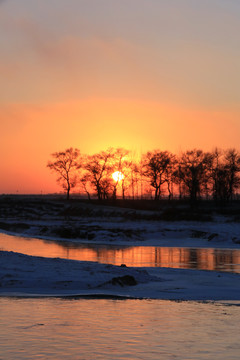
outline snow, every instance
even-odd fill
[[[168,299],[173,300],[240,300],[240,275],[238,274],[207,271],[163,268],[129,268],[125,266],[118,266],[108,265],[91,262],[85,262],[70,260],[66,260],[57,258],[53,259],[29,256],[12,252],[0,251],[0,296],[7,296],[116,296],[134,298]],[[125,278],[136,281],[133,285],[131,282],[124,282]]]
[[[0,296],[115,296],[139,298],[167,299],[176,300],[240,300],[240,275],[213,271],[160,268],[134,268],[70,260],[35,257],[7,251],[0,251]],[[240,224],[238,219],[229,218],[229,216],[214,215],[212,221],[164,221],[158,218],[154,218],[154,213],[149,218],[149,212],[90,206],[82,208],[74,208],[66,214],[59,203],[39,204],[33,203],[29,204],[25,203],[19,210],[17,203],[3,203],[0,215],[0,228],[2,232],[29,237],[34,237],[58,241],[68,241],[80,243],[109,244],[114,245],[205,248],[240,249]]]
[[[240,249],[240,221],[239,216],[240,208],[228,209],[227,215],[223,215],[218,211],[213,209],[209,215],[204,213],[205,209],[192,215],[188,208],[164,208],[152,211],[130,209],[99,205],[88,203],[69,203],[45,199],[23,198],[12,198],[8,200],[0,197],[0,231],[4,231],[9,234],[47,239],[79,242],[84,243],[124,245],[147,246],[158,246],[218,248]],[[170,214],[168,221],[162,219],[168,210]],[[189,221],[193,217],[195,221]],[[182,218],[181,221],[175,219]]]
[[[127,221],[112,219],[99,219],[88,218],[84,219],[61,221],[47,219],[38,221],[25,221],[28,227],[27,229],[22,229],[15,220],[6,222],[10,229],[6,231],[2,230],[0,231],[12,235],[40,238],[48,240],[67,241],[82,243],[105,244],[111,244],[121,246],[150,246],[173,247],[212,248],[217,248],[240,249],[240,224],[236,222],[228,222],[217,219],[213,222],[203,222],[193,221],[189,222],[183,221],[170,222],[158,221]]]

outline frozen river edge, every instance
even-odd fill
[[[189,300],[209,301],[214,300],[240,300],[240,275],[236,274],[199,270],[194,270],[163,268],[132,268],[124,266],[117,266],[88,262],[61,259],[57,258],[53,259],[29,256],[17,253],[2,251],[0,253],[0,296],[87,296],[116,297],[150,299]]]
[[[30,199],[22,201],[12,199],[2,201],[0,231],[27,237],[37,237],[57,241],[72,241],[80,243],[109,244],[121,246],[143,246],[207,248],[240,249],[240,224],[238,219],[213,213],[212,219],[201,221],[163,221],[161,211],[154,212],[98,206],[89,204],[67,204],[59,202],[46,202]],[[213,271],[160,268],[136,268],[70,260],[43,258],[4,251],[0,251],[0,296],[110,296],[138,298],[181,300],[240,300],[240,275]],[[179,208],[177,214],[182,213]]]

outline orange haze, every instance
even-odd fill
[[[223,148],[232,147],[238,147],[240,129],[239,124],[240,111],[233,112],[226,110],[219,113],[210,109],[184,108],[178,104],[172,105],[137,100],[133,101],[121,99],[99,99],[95,98],[77,102],[71,102],[55,104],[34,105],[20,104],[2,106],[0,127],[1,131],[1,138],[0,148],[2,156],[1,164],[2,172],[0,182],[0,193],[41,193],[55,192],[60,190],[46,165],[51,153],[62,150],[72,146],[80,149],[82,153],[90,154],[112,147],[123,147],[133,151],[139,155],[143,152],[157,148],[177,153],[182,150],[198,147],[204,150],[211,150],[216,146]]]

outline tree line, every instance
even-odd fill
[[[57,180],[66,192],[68,200],[71,192],[75,187],[81,193],[85,193],[90,200],[94,195],[100,200],[119,197],[124,198],[151,198],[157,200],[167,196],[169,200],[176,198],[189,198],[192,203],[201,198],[213,199],[217,202],[226,202],[232,200],[239,190],[240,186],[240,154],[235,148],[224,150],[217,148],[210,152],[205,152],[199,149],[188,150],[177,155],[167,151],[154,150],[144,153],[138,160],[131,151],[121,148],[110,148],[105,151],[101,151],[92,155],[81,154],[80,150],[75,148],[69,148],[64,151],[52,153],[52,160],[48,162],[47,167],[58,174]]]

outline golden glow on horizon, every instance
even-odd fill
[[[195,108],[137,100],[133,101],[122,99],[103,99],[90,98],[83,101],[42,104],[41,105],[13,104],[2,106],[0,117],[0,125],[1,135],[0,152],[5,155],[2,160],[2,175],[0,181],[0,193],[48,193],[58,192],[62,190],[56,182],[46,165],[52,153],[71,147],[78,147],[82,154],[93,154],[111,147],[116,148],[120,147],[132,151],[135,158],[144,153],[154,149],[167,150],[176,153],[198,147],[206,151],[210,151],[216,146],[223,148],[235,147],[239,148],[239,136],[240,126],[239,122],[240,110],[233,111],[227,110],[219,112],[199,108]]]
[[[116,182],[120,182],[124,179],[124,175],[121,173],[123,172],[117,171],[113,173],[112,176],[113,180]]]
[[[137,159],[146,152],[155,149],[166,150],[176,153],[197,147],[210,152],[214,147],[229,148],[239,148],[240,125],[239,88],[240,53],[237,45],[240,35],[240,8],[237,1],[220,1],[196,2],[189,0],[168,1],[131,0],[131,7],[120,1],[69,1],[67,7],[62,0],[54,2],[43,2],[37,7],[27,0],[17,1],[0,1],[0,39],[1,47],[0,70],[1,79],[0,94],[0,141],[1,165],[0,193],[52,193],[61,190],[45,166],[51,153],[73,147],[79,148],[82,154],[93,154],[109,148],[123,148],[129,150]]]

